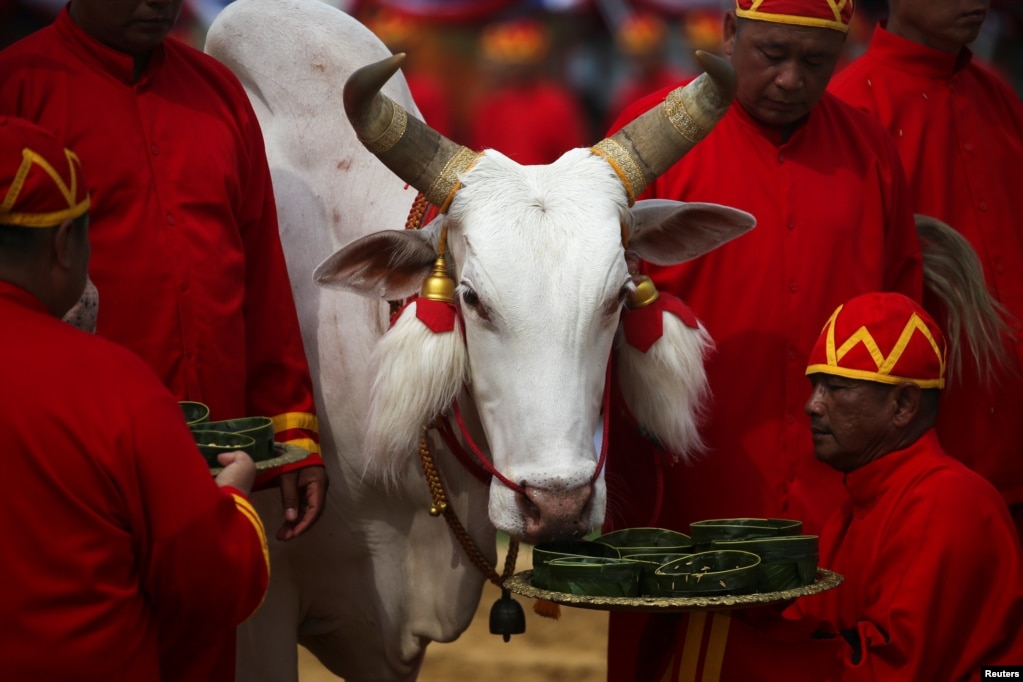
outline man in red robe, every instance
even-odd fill
[[[96,333],[134,351],[146,361],[179,400],[201,401],[209,406],[211,421],[256,415],[274,417],[276,438],[319,453],[311,382],[278,233],[274,198],[258,122],[239,81],[224,65],[167,36],[180,10],[181,0],[155,5],[137,0],[75,0],[47,27],[0,52],[0,113],[25,117],[51,130],[91,168],[93,256],[89,272],[102,300]],[[256,487],[282,482],[287,522],[279,535],[283,540],[302,533],[321,514],[325,476],[319,454],[305,461],[261,473]]]
[[[706,365],[712,397],[701,433],[708,449],[690,465],[674,464],[641,436],[633,421],[615,412],[607,473],[610,501],[607,527],[658,526],[687,532],[693,520],[732,517],[782,517],[802,520],[807,533],[814,534],[846,497],[840,475],[815,460],[803,407],[805,396],[804,368],[818,324],[841,302],[866,291],[898,291],[918,300],[922,294],[921,258],[902,168],[892,139],[876,122],[824,91],[841,52],[853,5],[825,0],[739,0],[724,21],[724,46],[737,75],[738,97],[724,118],[680,162],[654,182],[645,196],[720,203],[754,214],[758,225],[749,233],[692,262],[676,266],[645,268],[659,287],[685,300],[704,324],[717,345]],[[662,617],[615,613],[610,618],[608,680],[651,680],[660,668],[658,658],[677,649],[689,675],[704,669],[712,680],[732,638],[714,616],[697,615],[673,639]],[[615,128],[664,100],[666,90],[634,103]]]
[[[621,115],[628,105],[644,96],[694,77],[671,64],[668,52],[668,27],[659,17],[651,12],[640,12],[629,13],[614,33],[615,46],[626,67],[626,76],[616,87],[611,96],[607,109],[607,119],[613,123]]]
[[[1007,506],[991,483],[944,452],[935,430],[940,392],[946,381],[945,342],[940,328],[921,306],[897,293],[872,293],[857,297],[837,309],[827,322],[812,351],[806,371],[813,388],[806,405],[817,458],[843,475],[850,499],[829,520],[820,535],[820,564],[841,573],[845,581],[835,589],[799,599],[777,618],[734,616],[732,626],[761,637],[726,659],[723,678],[820,682],[827,679],[848,682],[960,681],[985,679],[982,667],[998,668],[1023,664],[1023,554]]]
[[[806,404],[817,458],[843,474],[849,500],[822,530],[820,562],[846,577],[840,588],[796,602],[795,612],[827,623],[851,645],[843,650],[840,679],[866,682],[981,679],[980,667],[1023,664],[1023,555],[1007,506],[990,483],[945,453],[935,430],[940,391],[945,385],[945,344],[938,325],[919,305],[897,294],[869,294],[850,301],[832,315],[812,351],[806,372],[814,389]]]
[[[1023,231],[1019,222],[1023,209],[1023,104],[1016,93],[991,68],[976,61],[967,45],[977,38],[990,2],[978,0],[967,7],[951,0],[891,0],[888,22],[876,28],[867,51],[834,79],[828,89],[844,100],[870,113],[893,134],[906,171],[914,210],[948,223],[968,240],[980,258],[991,293],[1010,315],[1011,338],[1005,338],[1006,366],[996,376],[986,375],[968,360],[943,394],[937,432],[946,450],[992,482],[1001,491],[1023,535],[1023,387]],[[944,311],[925,299],[925,306],[941,320]]]
[[[550,164],[570,149],[586,146],[590,139],[584,114],[573,92],[561,83],[545,75],[550,42],[546,29],[538,20],[519,19],[486,26],[480,38],[480,54],[488,73],[489,81],[469,112],[468,146],[478,150],[493,148],[523,165]]]
[[[0,114],[18,115],[40,124],[77,152],[92,173],[90,179],[93,256],[89,274],[101,297],[97,333],[139,354],[178,399],[207,403],[211,421],[262,415],[273,418],[276,439],[314,451],[312,458],[259,473],[256,488],[279,485],[283,519],[276,537],[288,541],[308,529],[322,513],[327,481],[319,451],[313,391],[280,240],[272,185],[258,121],[239,80],[221,63],[167,36],[180,12],[182,0],[154,3],[141,0],[72,0],[52,24],[0,52]],[[204,662],[192,679],[232,679],[234,665],[233,640],[212,651],[220,658]]]
[[[178,662],[197,655],[192,647],[215,646],[259,606],[266,590],[269,568],[263,525],[247,498],[255,476],[255,463],[242,451],[220,455],[222,470],[214,480],[187,427],[178,403],[141,359],[118,345],[71,327],[59,319],[78,300],[84,288],[89,257],[89,195],[78,157],[44,130],[22,119],[0,117],[0,317],[5,331],[0,336],[0,425],[5,435],[4,471],[12,486],[0,499],[0,524],[10,551],[0,566],[0,601],[5,607],[0,633],[0,668],[5,679],[62,681],[163,680]]]

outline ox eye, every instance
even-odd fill
[[[463,286],[462,295],[462,300],[465,305],[474,308],[478,306],[480,302],[477,293],[469,288]]]
[[[487,325],[492,325],[491,311],[485,303],[481,301],[479,295],[471,288],[467,285],[463,283],[459,288],[459,294],[461,301],[463,312],[470,312],[480,321]]]

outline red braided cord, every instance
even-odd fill
[[[511,481],[493,467],[492,463],[484,456],[470,435],[464,422],[456,399],[453,403],[453,407],[456,419],[465,440],[481,465],[492,475],[513,491],[525,495],[525,491],[522,486]],[[595,472],[590,481],[591,485],[599,476],[603,469],[606,459],[609,437],[611,381],[611,364],[609,360],[607,368],[603,400],[603,425],[601,449]]]

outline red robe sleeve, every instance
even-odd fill
[[[905,451],[890,454],[847,476],[853,504],[834,516],[821,534],[821,564],[835,569],[847,579],[837,589],[801,600],[792,608],[797,614],[827,622],[858,646],[844,648],[841,679],[853,682],[880,682],[912,680],[978,680],[981,665],[1018,665],[1023,659],[1023,555],[1005,504],[991,484],[941,452],[933,431]]]

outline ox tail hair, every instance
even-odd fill
[[[925,289],[936,298],[944,309],[946,343],[948,347],[947,373],[950,383],[957,381],[963,370],[963,359],[967,352],[972,359],[978,376],[986,383],[994,381],[1000,372],[1010,367],[1008,347],[1006,341],[1011,333],[1007,320],[1011,315],[990,292],[985,281],[982,265],[972,245],[952,227],[934,217],[917,214],[915,218],[922,251]]]
[[[460,327],[457,323],[452,332],[435,333],[416,317],[414,301],[407,307],[375,346],[371,360],[372,384],[364,446],[366,459],[365,474],[368,479],[395,487],[403,481],[417,452],[424,427],[449,406],[468,378],[468,358]]]
[[[623,399],[639,426],[677,461],[688,462],[706,450],[698,430],[711,394],[704,366],[704,359],[714,348],[713,340],[702,324],[696,329],[689,327],[674,315],[666,312],[663,316],[663,335],[644,353],[628,344],[620,327],[617,340],[618,373]]]

